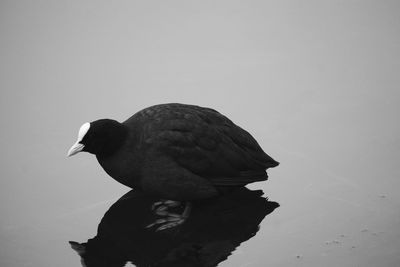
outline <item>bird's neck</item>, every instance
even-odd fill
[[[123,124],[119,123],[118,124],[113,126],[113,131],[112,138],[111,138],[104,143],[101,149],[97,154],[96,152],[96,156],[103,158],[107,157],[113,154],[123,145],[127,138],[128,134],[129,131],[127,126]]]

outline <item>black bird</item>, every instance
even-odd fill
[[[83,124],[80,128],[77,141],[68,152],[68,156],[74,155],[81,151],[85,151],[96,155],[98,161],[105,171],[114,179],[127,186],[170,201],[155,204],[155,209],[165,209],[165,206],[176,206],[178,201],[187,201],[186,208],[182,215],[169,216],[169,227],[182,223],[187,217],[190,210],[189,201],[210,198],[218,195],[227,188],[231,187],[244,186],[253,182],[267,180],[266,169],[276,166],[280,164],[265,153],[254,138],[246,131],[236,125],[229,119],[213,109],[191,105],[172,103],[152,106],[138,112],[122,123],[108,119],[102,119]]]

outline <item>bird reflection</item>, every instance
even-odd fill
[[[89,267],[93,266],[102,267],[124,267],[128,261],[136,266],[169,267],[167,266],[181,267],[185,266],[202,267],[216,266],[221,262],[227,259],[231,252],[243,242],[254,236],[259,229],[259,225],[266,215],[267,215],[280,205],[262,196],[262,190],[252,191],[244,187],[239,187],[219,197],[200,202],[193,203],[192,214],[184,224],[159,231],[156,227],[147,227],[155,221],[160,220],[160,215],[153,211],[151,206],[160,199],[146,195],[134,190],[130,191],[113,204],[105,214],[98,227],[97,235],[85,243],[70,242],[72,248],[80,255],[82,265]]]

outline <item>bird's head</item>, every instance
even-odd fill
[[[79,129],[77,141],[74,144],[69,150],[67,155],[72,156],[82,151],[91,153],[97,155],[107,155],[113,152],[121,146],[127,134],[127,130],[124,125],[114,120],[106,119],[101,119],[89,123],[89,122],[84,123]]]

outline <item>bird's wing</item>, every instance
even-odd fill
[[[143,128],[143,140],[145,144],[160,152],[160,156],[170,157],[182,167],[198,175],[207,178],[215,185],[242,185],[267,179],[266,168],[274,167],[279,164],[264,152],[253,137],[249,133],[237,126],[224,116],[214,110],[191,106],[179,106],[170,109],[165,108],[148,113],[152,119],[147,121]]]

